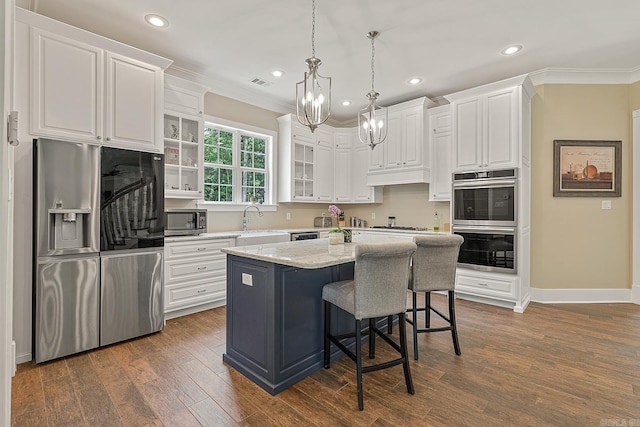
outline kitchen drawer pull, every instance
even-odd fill
[[[205,293],[208,291],[205,289],[199,289],[201,290],[197,290],[198,295],[199,294]]]
[[[207,250],[206,246],[205,248],[197,248],[197,251],[203,251]]]
[[[207,267],[205,266],[201,267],[197,267],[197,270],[206,270]]]
[[[484,283],[478,283],[478,285],[484,287],[488,287],[488,284]]]

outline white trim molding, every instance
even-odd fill
[[[542,303],[628,303],[632,302],[632,289],[544,289],[531,287],[531,301]],[[640,289],[636,289],[636,293],[640,295]]]
[[[640,285],[635,285],[635,283],[632,287],[631,292],[631,301],[632,303],[640,305]]]
[[[640,67],[632,69],[583,69],[561,68],[546,68],[528,73],[535,87],[536,86],[546,84],[631,84],[640,81]]]

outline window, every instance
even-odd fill
[[[270,180],[271,148],[273,139],[271,135],[258,133],[248,130],[206,122],[204,130],[204,200],[211,203],[242,204],[254,202],[270,204],[272,198]]]

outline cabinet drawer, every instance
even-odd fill
[[[217,256],[210,257],[194,260],[185,260],[181,262],[165,262],[165,282],[169,283],[185,279],[193,279],[201,277],[224,276],[226,269],[226,257],[224,253]]]
[[[202,240],[183,242],[178,242],[170,243],[165,245],[165,259],[168,260],[186,258],[192,258],[195,256],[204,256],[216,254],[220,254],[220,249],[227,247],[231,247],[235,246],[235,239],[202,239]]]
[[[165,311],[169,311],[180,308],[197,305],[219,300],[226,298],[226,278],[224,277],[211,280],[200,280],[178,285],[168,285],[165,289]]]
[[[458,273],[457,276],[456,291],[474,293],[491,296],[503,297],[507,297],[510,299],[513,297],[515,288],[515,278],[511,279],[504,279],[491,277],[467,275]]]

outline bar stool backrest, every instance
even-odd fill
[[[409,288],[416,292],[426,292],[435,291],[454,290],[455,284],[455,276],[458,257],[460,247],[464,240],[461,236],[454,234],[437,234],[433,235],[416,236],[413,240],[417,246],[417,250],[412,262],[412,273]]]
[[[416,252],[416,245],[411,242],[358,244],[355,249],[354,293],[355,308],[354,317],[360,320],[368,318],[381,317],[404,312],[406,307],[406,295],[408,284],[411,257]]]

